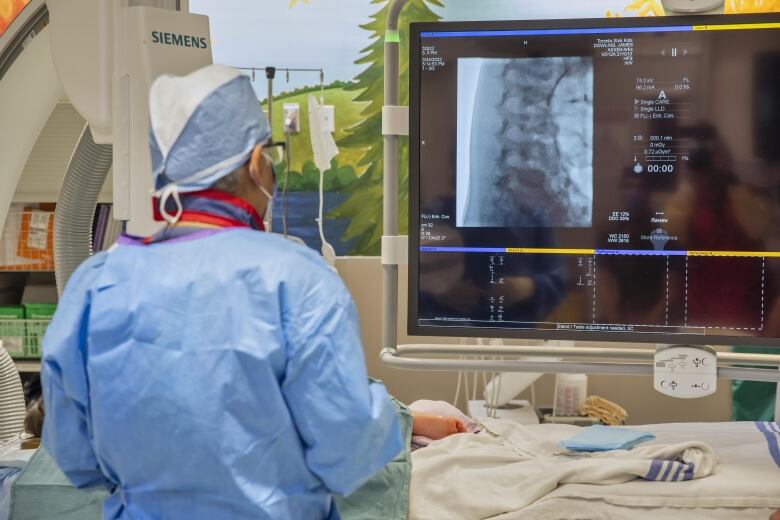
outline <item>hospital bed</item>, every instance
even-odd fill
[[[606,485],[584,484],[564,484],[528,506],[517,510],[497,511],[494,504],[507,502],[505,497],[494,495],[493,488],[500,487],[502,494],[515,486],[505,481],[507,474],[499,465],[486,458],[477,464],[459,461],[457,453],[453,453],[452,469],[443,468],[440,476],[420,475],[413,469],[410,496],[410,518],[417,519],[445,518],[453,510],[470,512],[459,518],[534,519],[586,520],[615,518],[688,520],[705,519],[767,519],[780,505],[780,454],[778,450],[779,428],[776,423],[744,423],[668,424],[639,426],[634,428],[653,433],[657,437],[653,444],[673,444],[695,440],[704,442],[713,448],[718,464],[713,474],[704,478],[680,482],[657,482],[638,479],[623,483]],[[525,427],[544,435],[553,434],[558,426],[544,424]],[[447,500],[434,507],[425,496],[436,492],[446,493]],[[517,495],[524,494],[523,483],[517,482]],[[421,456],[421,451],[412,455],[413,467],[415,458]]]
[[[408,448],[399,458],[352,497],[341,503],[344,520],[417,520],[451,518],[467,520],[487,517],[504,520],[529,519],[582,520],[628,518],[635,520],[727,520],[766,520],[780,505],[780,425],[773,423],[709,423],[705,424],[665,424],[634,427],[657,435],[654,443],[669,444],[696,440],[712,446],[719,464],[711,476],[686,482],[653,482],[638,480],[613,485],[565,484],[525,508],[496,515],[491,506],[497,501],[491,496],[491,488],[501,487],[503,494],[524,493],[523,482],[507,485],[502,468],[486,457],[478,466],[467,467],[459,463],[459,452],[453,449],[450,468],[445,468],[436,476],[422,475],[414,471],[414,462],[428,447],[410,453]],[[102,491],[82,492],[71,487],[45,452],[39,451],[30,458],[31,453],[24,454],[30,461],[0,488],[0,520],[99,519],[102,500],[105,495]],[[447,494],[446,506],[430,508],[423,498],[439,492]],[[554,425],[516,426],[529,428],[545,435],[559,427]],[[449,515],[451,506],[470,514]]]
[[[51,458],[43,449],[33,450],[11,449],[0,457],[0,520],[101,520],[102,503],[106,495],[103,490],[79,491],[70,484]]]

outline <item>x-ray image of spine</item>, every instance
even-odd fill
[[[588,227],[592,225],[593,188],[593,63],[590,57],[556,57],[550,58],[498,59],[459,59],[458,100],[458,201],[457,224],[462,227]]]

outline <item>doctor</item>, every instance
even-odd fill
[[[338,276],[312,251],[265,232],[262,218],[272,201],[274,178],[272,163],[262,150],[272,134],[247,77],[228,67],[210,66],[183,77],[161,76],[150,89],[151,146],[159,212],[169,225],[159,234],[143,240],[124,236],[110,252],[92,256],[72,276],[45,339],[42,375],[47,413],[42,442],[72,483],[79,488],[103,486],[111,493],[104,505],[105,519],[339,519],[331,494],[349,495],[403,449],[399,426],[384,386],[368,383],[354,303]]]

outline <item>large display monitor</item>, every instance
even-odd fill
[[[410,50],[410,251],[409,332],[414,335],[531,338],[768,346],[780,345],[780,14],[750,16],[441,23],[412,24]]]

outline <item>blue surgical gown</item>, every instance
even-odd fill
[[[402,450],[400,427],[384,386],[368,382],[354,303],[339,277],[312,251],[275,236],[248,230],[234,229],[200,234],[148,246],[125,243],[87,260],[71,278],[44,340],[42,376],[46,409],[43,444],[77,488],[104,486],[111,493],[104,506],[104,519],[221,519],[296,519],[339,518],[331,494],[349,495]]]

